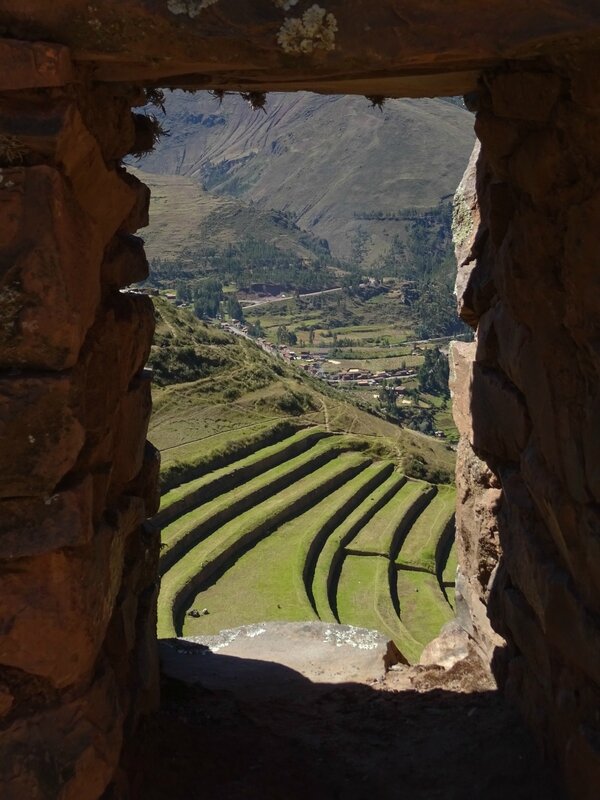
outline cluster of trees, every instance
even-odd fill
[[[433,348],[426,350],[423,363],[418,370],[418,374],[419,388],[421,392],[448,399],[450,396],[449,383],[449,364],[447,356],[438,348]]]
[[[229,295],[227,301],[227,314],[231,319],[236,320],[240,322],[244,322],[244,314],[243,309],[236,295]]]
[[[433,338],[443,336],[452,336],[470,333],[470,329],[458,317],[455,298],[452,290],[446,283],[432,281],[421,285],[418,289],[418,296],[412,307],[414,314],[417,335],[421,338]]]
[[[223,300],[223,286],[221,282],[215,279],[209,278],[199,281],[194,287],[194,311],[197,317],[202,319],[207,318],[216,318],[220,312],[221,304]]]
[[[281,249],[269,242],[250,236],[219,247],[211,245],[195,250],[184,250],[177,259],[156,259],[152,261],[151,279],[154,284],[172,283],[174,279],[189,280],[192,273],[211,277],[216,276],[222,281],[242,286],[248,283],[273,283],[305,291],[314,291],[335,286],[336,278],[329,268],[340,264],[331,257],[326,242],[313,241],[307,233],[307,245],[312,245],[313,255],[308,259],[286,249]]]
[[[425,211],[410,209],[400,217],[409,223],[405,242],[396,234],[388,250],[373,270],[379,275],[402,278],[415,281],[420,284],[433,281],[451,283],[455,270],[455,265],[452,240],[452,207],[450,202],[443,202],[432,209]]]
[[[296,334],[292,331],[290,331],[285,325],[281,325],[277,328],[276,337],[277,343],[285,345],[292,346],[296,345],[298,341]]]
[[[448,359],[437,347],[426,351],[423,364],[418,369],[418,387],[406,390],[405,395],[412,398],[415,405],[398,407],[394,387],[387,382],[383,382],[379,390],[379,399],[380,405],[387,418],[413,429],[432,436],[435,431],[435,412],[433,408],[426,408],[416,405],[421,398],[421,394],[428,394],[448,400],[450,396],[448,383],[449,373]]]

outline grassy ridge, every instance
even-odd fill
[[[405,657],[411,661],[417,660],[422,648],[420,642],[414,638],[395,611],[390,594],[389,577],[389,560],[380,556],[368,556],[348,555],[344,560],[340,577],[338,597],[338,614],[340,622],[381,630],[394,640]]]
[[[458,563],[457,554],[457,548],[453,542],[447,558],[443,567],[441,585],[448,601],[454,610],[455,608],[455,599],[456,575]]]
[[[406,481],[406,477],[395,471],[389,478],[369,495],[330,535],[318,557],[313,574],[312,591],[316,608],[320,618],[329,621],[336,621],[336,608],[335,595],[346,544],[367,524],[371,518],[398,490]]]
[[[348,552],[389,556],[399,528],[403,525],[407,515],[415,506],[418,501],[431,493],[431,485],[418,481],[407,481],[379,512],[373,516],[369,522],[347,546]]]
[[[161,527],[201,504],[275,467],[302,453],[320,439],[328,435],[325,431],[317,429],[303,429],[275,444],[260,449],[226,467],[212,471],[208,474],[173,489],[162,496],[160,510],[154,519],[157,526]]]
[[[452,487],[444,486],[439,486],[436,494],[411,527],[404,540],[396,560],[399,566],[426,570],[435,574],[436,568],[436,556],[439,542],[443,535],[446,528],[453,517],[455,508],[455,491]]]
[[[195,509],[179,518],[165,528],[162,532],[163,549],[160,558],[160,569],[162,574],[173,565],[195,544],[216,528],[276,493],[281,491],[342,453],[354,449],[354,443],[347,437],[333,436],[316,444],[307,451],[286,462],[275,467],[245,484]]]
[[[302,576],[302,581],[312,607],[316,612],[316,605],[312,589],[315,571],[319,556],[330,535],[349,514],[373,491],[393,472],[393,462],[379,462],[368,467],[358,479],[351,481],[334,495],[329,497],[323,502],[318,510],[319,522],[311,524],[303,540],[304,546],[299,553],[300,559],[297,565],[297,574]]]
[[[159,636],[213,633],[230,626],[270,619],[338,621],[375,628],[390,636],[408,660],[418,660],[421,650],[452,616],[454,557],[452,545],[454,489],[406,479],[389,460],[372,462],[367,444],[361,437],[336,435],[314,428],[296,433],[245,458],[172,490],[167,499],[166,513],[178,513],[192,502],[196,507],[180,516],[164,529],[164,549],[161,556],[162,586],[159,604]],[[208,613],[190,617],[185,611],[191,607],[208,609]],[[263,472],[261,467],[278,462]]]
[[[397,593],[399,600],[401,618],[410,635],[418,643],[417,658],[424,646],[439,634],[440,629],[453,618],[453,610],[442,594],[437,580],[435,576],[425,572],[418,572],[399,569],[397,573]]]
[[[287,420],[279,420],[274,423],[270,421],[264,421],[256,424],[251,432],[245,436],[241,435],[239,430],[227,431],[219,435],[207,437],[197,442],[189,442],[173,449],[177,452],[168,457],[171,451],[161,451],[162,463],[160,478],[161,489],[164,493],[215,470],[255,453],[262,448],[275,444],[297,431],[299,427]]]

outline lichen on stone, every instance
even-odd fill
[[[292,54],[310,54],[317,50],[330,51],[335,50],[335,34],[338,29],[337,21],[334,15],[315,3],[305,12],[301,18],[286,18],[277,36],[277,42],[285,53]]]
[[[14,166],[23,164],[28,151],[26,146],[18,137],[2,134],[0,137],[0,166]]]
[[[273,0],[276,6],[283,9],[287,11],[294,6],[300,1],[298,0]]]
[[[167,7],[170,12],[176,15],[186,15],[193,19],[201,13],[201,11],[218,2],[218,0],[167,0]]]

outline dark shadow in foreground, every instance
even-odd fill
[[[506,705],[498,692],[396,691],[356,684],[314,684],[296,672],[278,664],[214,654],[204,646],[185,643],[177,657],[185,660],[186,682],[163,677],[161,708],[142,733],[131,754],[135,784],[133,800],[317,800],[393,800],[560,800],[557,782],[540,761],[534,745],[517,714]]]

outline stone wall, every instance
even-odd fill
[[[64,48],[11,42],[11,63],[0,63],[3,74],[11,73],[11,90],[0,95],[0,463],[0,796],[5,800],[99,798],[111,784],[118,788],[120,754],[140,715],[156,704],[158,687],[155,624],[158,540],[142,524],[157,508],[158,453],[144,441],[151,406],[149,378],[144,370],[155,323],[150,299],[118,291],[148,272],[141,241],[132,234],[147,221],[148,191],[121,168],[120,159],[134,146],[135,126],[129,106],[143,100],[122,87],[113,89],[70,83],[73,74]]]
[[[150,384],[144,369],[153,330],[153,311],[148,299],[118,291],[147,273],[142,243],[132,234],[147,221],[148,192],[119,165],[123,155],[144,145],[130,108],[144,101],[127,83],[90,83],[91,74],[106,81],[171,78],[174,85],[270,88],[282,76],[296,88],[399,93],[402,73],[427,74],[427,92],[444,92],[448,70],[469,70],[452,85],[468,87],[484,65],[479,91],[470,96],[481,144],[458,196],[456,222],[461,314],[477,331],[477,342],[453,349],[455,411],[462,436],[458,464],[461,619],[552,755],[560,760],[574,798],[595,800],[600,782],[600,350],[597,224],[600,217],[600,57],[548,55],[598,36],[598,3],[578,3],[571,20],[564,4],[540,2],[522,12],[522,27],[506,35],[497,16],[486,17],[486,48],[476,64],[444,47],[416,3],[411,49],[398,47],[396,0],[382,3],[377,31],[390,29],[388,39],[367,37],[361,16],[341,20],[335,63],[269,60],[281,20],[275,5],[249,45],[242,22],[205,37],[204,19],[192,24],[169,15],[167,4],[136,2],[105,4],[97,20],[84,0],[65,5],[38,0],[10,0],[0,12],[1,29],[11,37],[0,42],[0,632],[0,797],[78,800],[127,796],[127,782],[118,764],[140,718],[158,699],[155,622],[158,541],[142,524],[156,510],[158,457],[144,439],[150,410]],[[73,67],[66,46],[16,41],[43,35],[77,49],[80,61]],[[452,28],[465,47],[472,47],[471,27]],[[546,59],[489,65],[507,57],[532,58],[543,51]],[[466,3],[462,13],[475,26],[482,24]],[[255,82],[247,84],[250,51]],[[222,29],[221,17],[212,15],[214,32]],[[238,15],[241,4],[229,3],[229,13]],[[373,71],[375,55],[388,54]]]
[[[463,600],[463,620],[484,653],[491,655],[499,680],[516,700],[550,756],[561,763],[572,798],[597,798],[600,784],[600,264],[598,237],[600,206],[600,57],[592,54],[528,65],[510,64],[484,74],[478,93],[468,99],[477,110],[476,129],[480,143],[455,200],[455,234],[459,264],[457,290],[462,317],[477,329],[476,343],[456,345],[451,355],[456,418],[461,434],[457,473],[458,487],[459,587]]]

